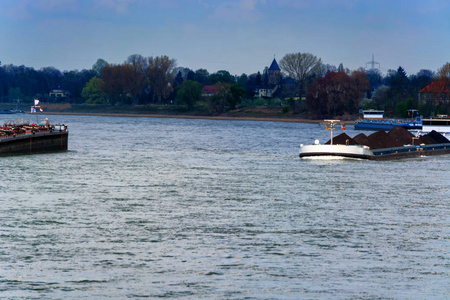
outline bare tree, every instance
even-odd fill
[[[288,73],[288,75],[298,82],[299,90],[299,94],[300,98],[303,96],[305,89],[306,82],[309,76],[315,73],[320,73],[321,63],[321,59],[309,53],[291,53],[286,55],[280,60],[280,65],[283,70]]]
[[[173,89],[172,85],[175,75],[176,59],[171,59],[167,56],[161,56],[159,57],[149,57],[148,62],[147,74],[149,81],[149,86],[153,91],[153,102],[158,101],[156,102],[161,103],[161,100],[167,96]]]
[[[131,82],[132,86],[130,90],[130,93],[132,97],[132,105],[137,105],[139,98],[143,93],[146,85],[146,72],[148,65],[147,59],[140,55],[134,54],[135,55],[130,55],[125,63],[131,66],[132,70],[131,74],[132,80]]]
[[[366,76],[364,70],[358,70],[349,75],[344,72],[330,72],[325,75],[325,77],[318,77],[311,85],[308,92],[306,100],[308,105],[309,115],[314,118],[332,117],[356,113],[360,107],[361,101],[365,92],[370,86]]]
[[[97,74],[99,77],[101,74],[101,72],[104,67],[109,64],[104,60],[99,58],[96,62],[92,67],[92,71],[93,69]]]
[[[448,62],[439,69],[437,74],[438,78],[433,86],[433,93],[431,93],[432,97],[435,102],[440,104],[442,109],[444,109],[448,111],[449,107],[450,91],[450,63]]]
[[[135,70],[136,71],[145,74],[148,66],[148,62],[146,58],[141,55],[137,54],[133,54],[128,57],[125,63],[131,65]]]
[[[437,74],[439,79],[446,81],[447,84],[450,83],[450,63],[446,62],[448,63],[445,64],[439,69]]]

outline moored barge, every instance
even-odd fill
[[[67,151],[68,147],[68,133],[67,126],[63,125],[51,125],[47,123],[44,125],[39,125],[26,123],[16,124],[4,124],[0,131],[0,156],[30,154],[53,152],[63,151]]]
[[[46,118],[42,124],[35,124],[27,122],[18,123],[20,122],[5,122],[0,129],[0,156],[18,155],[67,151],[68,147],[68,135],[69,133],[66,125],[62,124],[53,125],[48,122],[50,121]],[[35,100],[35,106],[32,106],[31,112],[36,112],[36,108],[42,111],[38,105],[40,100]]]

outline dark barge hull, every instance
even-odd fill
[[[417,129],[422,129],[422,125],[419,123],[404,123],[386,122],[362,121],[356,121],[354,125],[355,130],[371,130],[376,131],[383,130],[388,131],[393,129],[398,126],[398,127],[402,127],[408,130]]]
[[[300,153],[299,156],[300,158],[311,157],[335,157],[339,157],[355,159],[370,159],[373,157],[369,155],[358,154],[342,153],[322,152],[317,152],[315,153]]]
[[[443,155],[450,154],[450,143],[444,144],[434,144],[430,145],[410,146],[391,148],[380,149],[372,150],[374,155],[369,158],[372,160],[380,161],[385,160],[395,160],[400,159],[413,158],[425,156],[430,156]]]
[[[67,151],[68,147],[68,131],[53,131],[55,132],[36,133],[4,138],[0,140],[0,156],[19,155],[28,154],[45,153],[54,152]]]
[[[413,145],[401,147],[387,148],[371,150],[371,155],[356,154],[352,154],[343,152],[321,152],[301,153],[299,154],[300,158],[310,157],[331,156],[342,157],[347,158],[366,159],[370,160],[379,161],[395,160],[412,158],[432,156],[441,155],[446,155],[450,154],[450,143],[443,144],[419,145]]]

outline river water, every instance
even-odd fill
[[[69,151],[65,153],[7,157],[0,158],[0,298],[90,299],[157,298],[200,299],[344,299],[352,298],[383,299],[450,299],[450,155],[385,162],[354,160],[299,160],[298,152],[299,143],[312,143],[317,136],[324,143],[330,134],[316,124],[271,122],[81,116],[48,116],[54,122],[63,122],[69,126]],[[348,127],[347,134],[353,136],[358,133]]]

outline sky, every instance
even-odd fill
[[[337,66],[342,63],[344,67],[353,70],[366,66],[370,69],[373,54],[383,74],[402,66],[408,75],[417,74],[422,68],[435,72],[450,60],[450,1],[445,0],[217,0],[0,0],[0,60],[2,64],[24,65],[32,68],[54,67],[62,71],[91,69],[99,58],[113,64],[122,64],[130,55],[139,54],[145,57],[166,55],[176,60],[178,67],[185,67],[193,70],[206,69],[210,74],[222,70],[229,71],[232,75],[253,74],[270,65],[274,57],[279,61],[288,53],[310,53],[321,59],[322,63]]]

